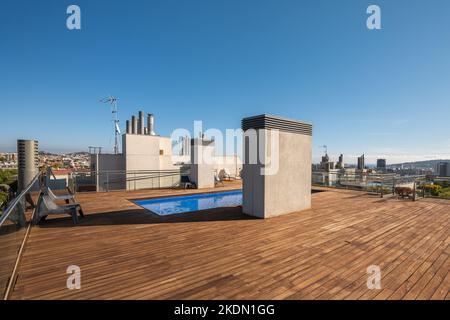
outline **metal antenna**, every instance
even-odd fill
[[[111,109],[114,126],[114,135],[115,139],[114,146],[114,154],[118,154],[118,149],[120,130],[119,125],[117,99],[118,101],[118,99],[110,95],[108,98],[102,99],[101,98],[100,102],[105,103],[107,103],[111,105]]]

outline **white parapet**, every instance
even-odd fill
[[[312,152],[311,148],[312,138],[312,125],[303,122],[266,115],[242,119],[242,127],[245,133],[244,142],[245,155],[243,169],[243,212],[249,215],[261,218],[266,218],[309,209],[311,205],[311,174]]]

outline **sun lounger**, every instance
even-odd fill
[[[395,193],[400,197],[402,198],[409,197],[413,195],[413,192],[412,188],[406,187],[396,187],[395,189]]]
[[[73,203],[74,202],[75,202],[74,196],[73,194],[55,195],[49,187],[46,187],[44,193],[49,195],[49,196],[53,201],[62,200],[66,201],[67,204],[71,203],[70,202],[71,199]]]
[[[232,178],[230,173],[229,173],[227,168],[224,168],[223,171],[223,179],[231,180],[231,178]]]
[[[81,206],[77,203],[73,203],[68,205],[57,205],[51,197],[47,194],[41,193],[38,203],[38,208],[35,213],[34,222],[38,223],[46,219],[49,214],[67,214],[71,215],[74,224],[78,223],[78,211],[81,217],[85,217],[84,216]]]
[[[216,186],[220,184],[223,186],[224,186],[224,185],[223,181],[219,178],[217,174],[215,174],[214,177],[214,181]]]
[[[190,188],[195,188],[196,186],[195,182],[192,182],[189,177],[190,176],[181,176],[180,181],[180,187],[185,188],[183,189]]]

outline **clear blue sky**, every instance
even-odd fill
[[[352,157],[365,152],[371,158],[384,155],[390,162],[435,157],[450,157],[450,0],[398,0],[392,1],[326,0],[179,0],[125,1],[71,0],[35,1],[3,0],[0,7],[0,90],[1,124],[0,150],[13,150],[17,138],[34,138],[39,140],[41,149],[59,152],[85,150],[90,144],[112,148],[112,133],[109,109],[98,100],[110,94],[118,96],[122,128],[126,119],[141,109],[155,114],[157,134],[168,135],[176,128],[192,128],[194,120],[203,120],[206,128],[239,128],[242,117],[264,113],[268,113],[308,121],[314,124],[314,159],[323,152],[319,145],[327,144],[332,157],[344,152],[347,162],[354,162]],[[366,8],[371,4],[380,5],[382,12],[382,31],[369,31],[366,27]],[[70,31],[66,28],[66,7],[74,3],[81,7],[82,30]]]

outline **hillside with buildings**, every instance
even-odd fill
[[[409,168],[414,169],[419,168],[423,169],[432,168],[436,168],[437,164],[438,164],[442,162],[450,162],[450,159],[442,159],[440,160],[427,160],[423,161],[409,162],[399,163],[387,165],[388,168],[393,168],[391,169],[398,168]]]

